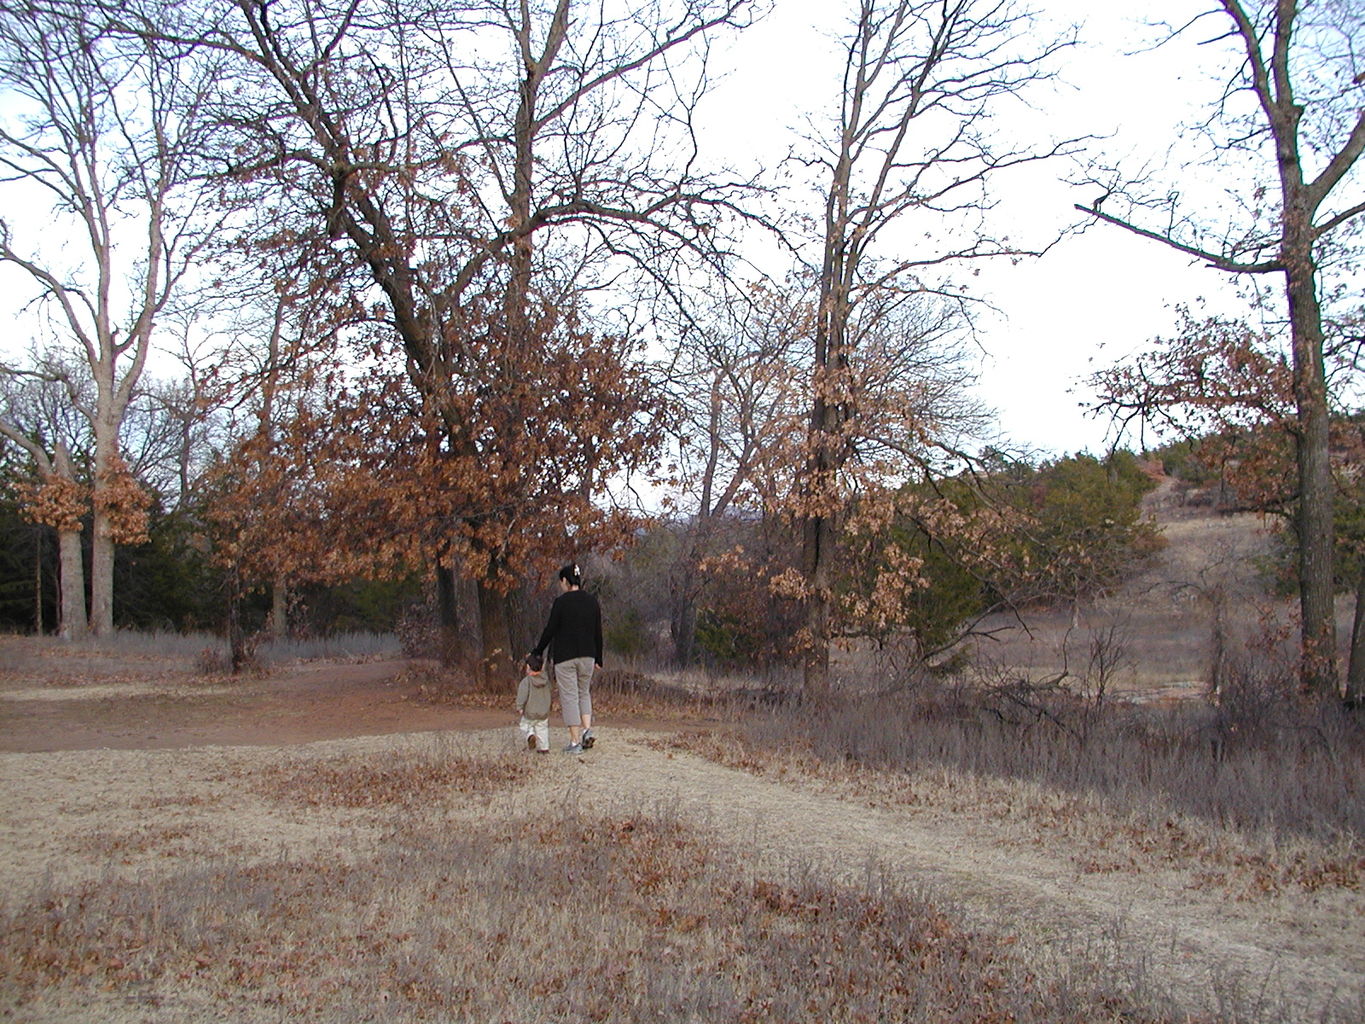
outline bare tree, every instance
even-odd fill
[[[701,563],[726,545],[724,521],[738,512],[752,515],[776,506],[777,476],[788,476],[787,467],[801,446],[805,367],[800,350],[809,335],[811,307],[800,290],[757,286],[738,296],[718,284],[712,304],[692,312],[678,330],[680,342],[668,387],[679,410],[677,465],[680,543],[669,572],[670,633],[676,662],[686,666],[692,659],[696,630],[697,603],[708,580]]]
[[[20,245],[21,226],[0,220],[0,261],[21,269],[83,357],[95,387],[91,403],[81,409],[90,422],[94,442],[90,628],[98,635],[113,629],[113,556],[124,498],[136,494],[120,455],[120,429],[150,352],[155,325],[196,256],[209,225],[202,222],[201,192],[188,185],[187,147],[205,80],[204,69],[168,57],[134,40],[106,35],[96,19],[99,12],[74,5],[12,4],[0,9],[0,83],[14,100],[0,132],[0,164],[8,178],[52,199],[56,215],[46,241]],[[81,252],[72,265],[63,265],[64,252],[50,235],[70,232],[71,250]]]
[[[1292,357],[1297,487],[1298,568],[1301,621],[1301,682],[1306,690],[1325,696],[1339,693],[1334,607],[1333,485],[1329,455],[1330,406],[1324,359],[1325,336],[1321,277],[1325,262],[1339,261],[1349,233],[1365,212],[1357,165],[1365,148],[1365,80],[1358,46],[1365,20],[1357,6],[1328,0],[1218,0],[1173,35],[1216,28],[1218,42],[1226,42],[1227,84],[1209,122],[1198,131],[1216,150],[1210,162],[1235,201],[1228,206],[1244,214],[1219,237],[1208,227],[1218,212],[1208,208],[1191,216],[1174,188],[1157,201],[1143,196],[1115,170],[1105,179],[1106,195],[1081,209],[1103,221],[1167,245],[1207,265],[1232,274],[1274,278],[1286,304]]]
[[[985,222],[991,204],[988,186],[1003,171],[1065,152],[1066,143],[1019,149],[993,142],[984,128],[1000,102],[1017,99],[1028,84],[1051,77],[1053,61],[1070,40],[1038,40],[1031,15],[1003,0],[859,0],[844,44],[844,72],[838,112],[828,136],[813,140],[818,153],[811,159],[824,178],[820,255],[812,270],[818,290],[807,462],[801,499],[807,636],[806,687],[816,693],[828,687],[835,553],[843,507],[840,478],[853,456],[850,427],[860,415],[857,389],[849,374],[858,344],[858,309],[873,296],[936,293],[949,303],[962,303],[962,292],[932,275],[962,262],[1027,251],[991,235]],[[910,220],[922,225],[925,240],[907,248],[891,228]],[[934,424],[927,421],[899,442],[903,448],[933,445]],[[864,333],[876,318],[863,319]]]

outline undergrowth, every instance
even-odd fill
[[[988,687],[929,683],[893,692],[828,700],[820,705],[790,701],[744,717],[740,733],[751,750],[800,751],[824,762],[897,772],[933,769],[1027,782],[1051,790],[1081,794],[1100,800],[1113,814],[1174,813],[1245,831],[1307,838],[1321,843],[1365,843],[1365,719],[1332,703],[1304,703],[1257,680],[1245,678],[1227,687],[1218,702],[1194,701],[1158,706],[1086,699],[1056,687],[1035,687],[1024,683]]]
[[[140,657],[173,657],[197,660],[199,665],[228,664],[228,645],[224,638],[210,633],[164,631],[117,630],[111,635],[61,642],[61,650],[111,656]],[[353,632],[312,638],[253,638],[254,658],[264,667],[296,660],[343,659],[402,656],[398,638],[392,634],[365,632]]]

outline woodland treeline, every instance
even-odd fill
[[[1057,236],[1021,240],[992,216],[997,196],[1024,167],[1055,167],[1104,190],[1080,212],[1100,230],[1131,230],[1247,281],[1244,319],[1196,316],[1145,355],[1096,374],[1099,412],[1237,450],[1222,462],[1245,502],[1287,521],[1303,620],[1301,685],[1319,695],[1341,692],[1332,602],[1353,586],[1354,370],[1362,306],[1350,273],[1361,213],[1360,13],[1343,2],[1192,2],[1169,35],[1219,26],[1206,71],[1227,84],[1189,157],[1247,196],[1236,216],[1106,162],[1099,142],[1066,135],[1024,139],[1002,129],[1011,104],[1043,100],[1079,37],[1043,33],[1028,5],[992,0],[849,0],[828,106],[792,136],[791,157],[763,167],[749,154],[710,152],[703,119],[720,49],[767,12],[751,0],[659,0],[649,3],[327,0],[81,2],[0,2],[0,152],[5,198],[0,247],[5,287],[24,295],[28,348],[3,365],[4,613],[10,624],[76,636],[130,626],[225,629],[240,654],[249,634],[427,622],[441,656],[500,677],[533,635],[556,566],[587,561],[613,602],[613,643],[620,652],[799,664],[808,691],[827,689],[834,644],[895,638],[925,662],[943,658],[983,613],[1080,598],[1111,588],[1156,541],[1137,504],[1150,479],[1130,453],[1037,461],[1011,450],[973,397],[975,266],[1039,255]],[[1348,690],[1365,677],[1352,658]]]

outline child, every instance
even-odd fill
[[[549,731],[548,722],[551,706],[551,689],[543,671],[543,657],[538,654],[529,654],[526,659],[526,673],[518,686],[516,705],[521,712],[519,727],[528,749],[543,753],[549,753]]]

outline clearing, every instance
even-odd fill
[[[1139,858],[1090,834],[1041,827],[1036,814],[1014,813],[1009,787],[949,778],[870,784],[790,767],[745,772],[696,755],[678,737],[714,731],[724,723],[676,719],[624,719],[599,701],[600,744],[580,759],[554,754],[538,763],[531,786],[517,797],[519,804],[553,810],[571,788],[599,807],[645,808],[664,805],[724,833],[744,855],[783,870],[805,863],[857,878],[876,863],[904,882],[946,900],[974,928],[1012,933],[1038,963],[1077,955],[1141,957],[1153,981],[1193,1008],[1271,1003],[1298,1019],[1316,1019],[1327,1006],[1365,1009],[1365,897],[1357,881],[1324,886],[1219,884],[1215,865]],[[337,842],[277,810],[265,814],[232,778],[293,759],[346,750],[376,756],[430,742],[432,733],[519,756],[509,693],[507,709],[423,703],[405,662],[299,664],[245,682],[200,679],[170,658],[110,656],[25,638],[0,637],[0,883],[12,902],[49,886],[121,871],[145,877],[179,858],[227,851],[264,860]],[[124,835],[122,860],[109,862],[110,835]],[[130,1008],[126,1020],[170,1020]],[[470,816],[506,813],[506,808],[470,807]],[[68,1020],[56,1009],[30,1020]],[[912,801],[890,787],[915,788]]]

